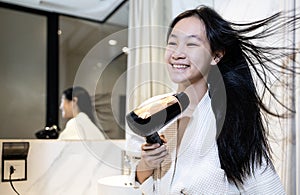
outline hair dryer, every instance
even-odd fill
[[[159,130],[165,126],[181,113],[187,108],[190,102],[188,96],[183,92],[174,94],[151,102],[148,104],[140,106],[132,111],[128,114],[126,116],[127,123],[129,127],[132,131],[138,135],[146,137],[146,143],[158,143],[162,145],[163,143],[159,136],[157,132]]]

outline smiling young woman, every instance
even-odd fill
[[[263,121],[262,112],[280,117],[276,113],[272,113],[263,103],[262,98],[258,95],[252,74],[256,75],[267,91],[274,95],[267,84],[267,71],[274,70],[273,66],[286,73],[290,73],[291,69],[274,61],[294,53],[290,48],[257,46],[250,41],[261,40],[280,31],[279,26],[295,31],[295,24],[300,21],[300,17],[288,18],[279,13],[262,20],[246,24],[236,24],[225,20],[211,8],[205,6],[201,6],[195,9],[184,11],[171,22],[165,54],[166,65],[171,79],[178,85],[178,92],[184,91],[189,97],[190,104],[184,113],[167,128],[160,131],[164,136],[165,143],[161,145],[157,144],[141,143],[141,159],[137,165],[136,178],[140,185],[141,190],[146,194],[285,194],[284,190],[278,175],[275,171],[271,159],[271,152],[267,137],[268,131]]]

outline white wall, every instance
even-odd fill
[[[17,181],[13,183],[18,192],[23,195],[77,195],[82,194],[93,195],[97,195],[97,180],[107,176],[118,175],[122,173],[122,167],[121,156],[124,144],[124,140],[106,141],[66,141],[44,140],[0,140],[0,151],[2,151],[2,142],[17,142],[24,141],[30,143],[27,160],[28,166],[27,177],[27,181]],[[15,194],[10,186],[9,182],[0,182],[0,194],[5,195]]]

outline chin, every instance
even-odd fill
[[[178,83],[184,82],[187,81],[187,78],[181,74],[182,75],[178,74],[176,75],[172,74],[174,75],[170,74],[170,78],[173,82]]]

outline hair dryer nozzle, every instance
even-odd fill
[[[190,102],[188,97],[186,93],[182,92],[181,93],[175,94],[175,96],[178,100],[181,106],[181,112],[183,112],[188,106]]]
[[[131,130],[135,133],[141,136],[146,137],[150,137],[159,130],[169,123],[187,108],[190,102],[188,96],[183,92],[176,94],[172,95],[153,101],[150,103],[137,108],[128,114],[126,116],[127,123]]]

